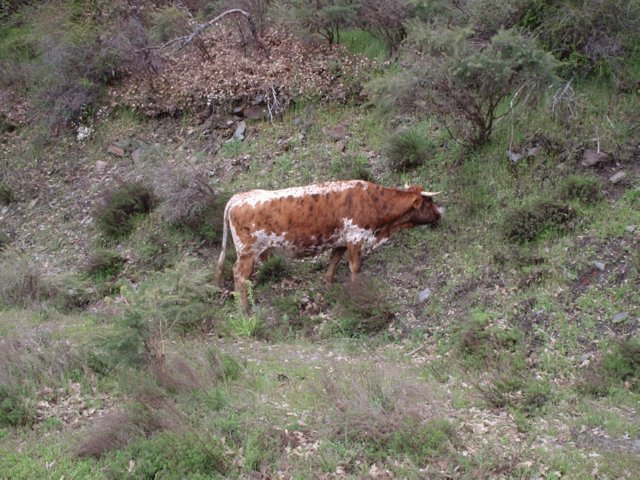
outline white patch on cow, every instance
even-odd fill
[[[241,240],[238,236],[234,225],[230,220],[229,224],[229,228],[230,228],[233,240],[236,250],[237,256],[241,256],[245,249],[245,246]]]
[[[290,196],[296,198],[317,194],[324,194],[343,191],[353,188],[358,185],[361,185],[363,189],[368,189],[368,183],[358,180],[353,181],[331,182],[323,183],[272,191],[262,190],[255,190],[234,195],[229,202],[233,205],[248,205],[255,206],[260,203],[267,202],[280,198],[285,198]]]
[[[353,219],[343,219],[343,229],[337,232],[335,239],[332,243],[336,245],[356,244],[361,245],[364,250],[371,250],[377,247],[386,241],[386,239],[379,240],[376,236],[374,231],[369,229],[365,229],[357,225],[355,225]]]
[[[440,206],[437,206],[436,209],[440,216],[443,216],[445,212],[445,208]]]
[[[258,255],[270,248],[280,248],[286,250],[291,250],[291,244],[285,238],[285,234],[278,234],[271,232],[267,233],[264,229],[253,231],[251,235],[255,240],[252,247],[254,254]]]

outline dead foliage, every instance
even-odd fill
[[[175,114],[185,110],[202,110],[216,106],[227,106],[247,100],[263,99],[268,107],[276,102],[283,104],[294,98],[315,96],[345,99],[352,94],[359,94],[360,84],[369,69],[369,61],[363,58],[346,55],[340,48],[330,51],[326,48],[298,41],[289,33],[276,29],[269,30],[263,37],[270,51],[270,58],[265,57],[261,51],[250,49],[244,55],[233,40],[236,36],[231,27],[222,26],[200,35],[210,52],[211,60],[205,60],[186,49],[167,60],[164,68],[154,80],[152,85],[142,83],[134,76],[124,82],[122,86],[111,92],[114,102],[131,108],[146,115]],[[346,86],[345,78],[350,78],[350,87]],[[336,64],[341,74],[336,76]]]
[[[544,232],[551,231],[562,231],[568,229],[576,215],[575,210],[561,201],[542,199],[514,208],[507,212],[503,223],[504,235],[510,241],[516,243],[525,243],[539,238]]]
[[[378,333],[386,329],[395,317],[395,312],[392,304],[388,301],[381,285],[364,279],[359,279],[354,282],[347,282],[335,290],[335,308],[339,317],[337,327],[340,333],[348,336],[367,335]]]

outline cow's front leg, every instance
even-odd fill
[[[360,271],[361,263],[361,254],[362,248],[360,244],[348,244],[347,246],[348,258],[351,275],[351,281],[355,283],[358,279],[358,275]]]
[[[330,287],[333,283],[334,274],[338,264],[342,258],[346,250],[346,247],[337,247],[332,250],[332,254],[330,262],[325,278],[327,287]]]
[[[243,313],[247,314],[249,310],[248,295],[248,288],[247,283],[250,278],[253,271],[255,260],[254,256],[239,256],[234,266],[234,280],[235,290],[238,294],[240,298],[240,308]]]

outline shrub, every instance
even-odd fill
[[[615,0],[584,0],[580,2],[564,0],[556,2],[534,2],[524,15],[521,23],[539,37],[542,44],[558,58],[564,62],[564,76],[568,78],[574,75],[585,76],[596,76],[602,78],[624,78],[628,73],[631,58],[637,54],[637,46],[640,39],[640,5],[636,2],[619,2]]]
[[[290,268],[285,258],[281,255],[272,255],[260,265],[256,277],[256,284],[262,284],[276,282],[290,275]]]
[[[601,189],[601,185],[599,181],[596,177],[576,175],[571,175],[562,179],[559,186],[558,192],[561,199],[566,201],[575,200],[585,203],[593,203],[602,199],[603,195]]]
[[[0,181],[0,205],[9,205],[15,201],[15,195],[12,189],[7,185],[4,182]]]
[[[369,32],[384,42],[386,46],[388,55],[391,56],[397,51],[402,41],[406,37],[405,23],[414,10],[413,4],[407,0],[362,0],[358,8],[357,23],[364,30]]]
[[[417,128],[406,128],[395,133],[388,141],[386,149],[386,153],[390,167],[395,170],[405,170],[415,168],[424,164],[433,153],[434,147],[429,138]]]
[[[54,284],[45,276],[41,265],[27,255],[12,249],[5,248],[0,256],[0,305],[27,307],[55,297],[57,290]]]
[[[155,196],[151,188],[142,183],[123,183],[103,191],[101,203],[94,213],[94,217],[98,228],[107,240],[118,240],[126,237],[134,230],[136,217],[150,212],[155,205],[156,201]]]
[[[287,23],[301,34],[310,35],[318,35],[326,40],[329,46],[340,42],[340,32],[344,29],[354,25],[357,14],[356,5],[347,0],[323,0],[319,1],[305,0],[290,0],[290,3],[282,4],[278,15]]]
[[[106,249],[98,249],[92,253],[84,267],[84,271],[91,277],[98,280],[107,280],[116,276],[122,269],[126,261],[120,254],[114,251]]]
[[[511,97],[514,107],[527,98],[531,98],[555,80],[554,70],[558,64],[551,55],[538,48],[532,39],[513,30],[501,30],[487,41],[468,28],[435,28],[423,23],[415,21],[409,24],[409,32],[404,53],[405,63],[410,66],[369,83],[370,94],[375,103],[392,107],[392,111],[412,112],[422,117],[434,116],[438,121],[454,138],[471,147],[478,147],[489,141],[495,122],[510,111],[506,103]]]
[[[374,182],[375,179],[369,167],[369,160],[364,156],[345,155],[338,158],[334,158],[330,164],[330,172],[333,177],[339,179],[356,179]]]
[[[628,339],[626,340],[618,340],[603,357],[600,361],[594,363],[586,370],[576,384],[577,390],[596,396],[608,395],[612,387],[623,385],[635,391],[640,391],[640,342],[636,339]]]
[[[538,200],[516,207],[510,209],[506,214],[503,223],[503,229],[505,237],[511,242],[520,243],[524,243],[535,240],[548,231],[562,231],[567,229],[571,226],[571,222],[575,217],[575,211],[568,205],[562,202],[544,199],[546,200]]]
[[[333,289],[333,299],[336,322],[333,326],[335,333],[350,337],[379,333],[387,328],[395,317],[394,308],[387,299],[381,285],[360,279],[356,282],[348,282]]]
[[[25,403],[23,398],[19,394],[8,387],[0,384],[0,427],[28,425],[35,420],[35,411],[30,410]]]

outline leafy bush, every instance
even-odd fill
[[[505,237],[511,242],[520,243],[525,243],[537,239],[544,233],[548,231],[562,231],[568,229],[576,215],[574,210],[568,205],[559,201],[543,199],[545,200],[538,200],[516,207],[512,208],[507,212],[503,221],[503,229]]]
[[[603,195],[601,189],[601,185],[597,177],[576,175],[571,175],[562,179],[560,183],[558,192],[561,199],[566,200],[577,200],[584,203],[593,203],[602,199]]]
[[[84,267],[85,272],[91,277],[98,280],[106,280],[116,276],[122,269],[126,261],[120,254],[114,251],[106,249],[97,249],[92,254]]]
[[[573,75],[623,79],[627,76],[632,57],[637,54],[637,46],[640,41],[640,5],[636,2],[620,2],[616,0],[585,0],[578,2],[570,0],[563,0],[555,2],[536,2],[531,4],[522,19],[522,24],[537,35],[544,46],[563,62],[564,76],[568,78]]]
[[[538,93],[556,79],[554,72],[558,62],[549,54],[538,48],[534,40],[513,30],[501,30],[487,41],[480,37],[471,29],[434,27],[415,21],[408,24],[409,31],[404,52],[405,63],[410,66],[369,83],[369,92],[374,102],[393,111],[411,112],[424,117],[434,116],[443,127],[455,138],[472,147],[479,147],[489,140],[496,121],[509,112],[508,99],[512,99],[513,107]]]
[[[154,194],[150,187],[142,183],[122,183],[103,192],[101,203],[94,213],[97,227],[107,240],[118,240],[126,237],[134,230],[136,217],[150,212],[155,205],[156,199]]]
[[[127,307],[122,316],[117,318],[111,335],[103,339],[98,347],[103,353],[105,362],[110,365],[127,364],[132,366],[162,364],[163,360],[162,348],[164,342],[176,335],[184,335],[197,331],[210,331],[219,320],[211,304],[218,290],[212,281],[211,272],[197,267],[193,261],[187,261],[179,264],[175,267],[153,275],[135,290],[122,287],[119,293],[126,299]]]
[[[423,132],[416,128],[405,128],[395,133],[389,140],[386,149],[386,153],[390,167],[395,170],[405,170],[414,168],[423,165],[433,153],[434,147],[431,141]]]

